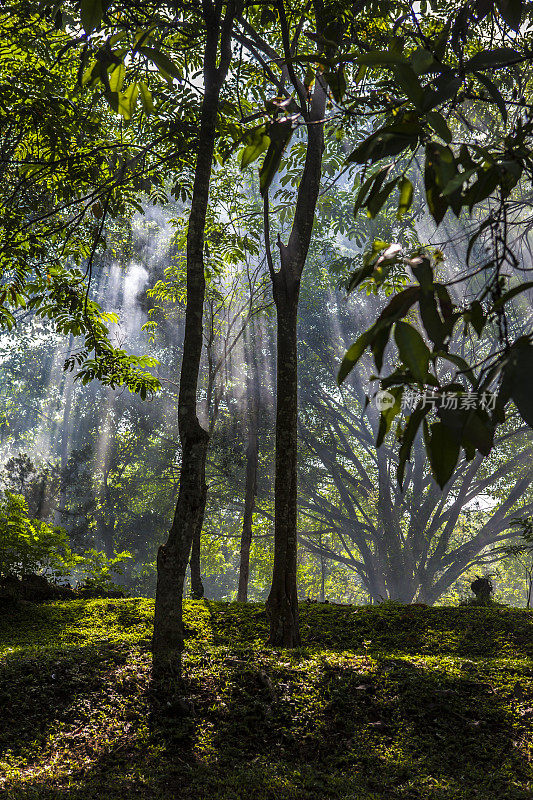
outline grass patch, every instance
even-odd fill
[[[530,612],[504,608],[432,608],[387,604],[381,607],[301,606],[301,626],[305,647],[291,652],[266,647],[267,623],[262,605],[189,602],[184,606],[189,634],[183,662],[190,704],[161,700],[151,691],[149,646],[153,603],[142,598],[61,602],[38,606],[27,605],[1,617],[0,634],[0,794],[8,800],[103,800],[125,798],[204,800],[470,800],[530,800],[533,795],[533,617]]]

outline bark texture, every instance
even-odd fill
[[[182,604],[184,579],[192,542],[199,523],[205,484],[205,467],[209,435],[200,425],[197,415],[197,387],[203,339],[203,311],[205,292],[205,283],[203,253],[205,225],[215,141],[220,90],[226,76],[231,58],[231,38],[235,7],[231,1],[227,6],[225,16],[221,19],[221,7],[204,0],[202,7],[206,31],[206,41],[204,57],[204,95],[202,105],[198,147],[187,239],[187,300],[184,341],[178,404],[178,418],[182,457],[178,498],[173,521],[167,542],[159,548],[157,559],[157,581],[153,638],[152,643],[154,677],[159,678],[165,675],[180,675],[183,644]],[[220,61],[217,67],[217,55],[220,46]]]
[[[275,646],[294,647],[300,644],[296,574],[297,566],[297,409],[298,405],[297,384],[297,322],[300,281],[309,249],[320,185],[324,139],[325,91],[318,77],[309,109],[301,109],[307,124],[307,144],[306,159],[297,197],[294,220],[288,244],[279,243],[280,257],[280,270],[275,272],[270,251],[268,216],[268,196],[265,200],[265,227],[267,254],[273,285],[273,293],[277,315],[277,386],[275,484],[275,538],[273,580],[266,606],[270,621],[269,643]]]
[[[297,564],[297,318],[299,283],[294,282],[288,287],[279,272],[274,280],[274,295],[278,317],[277,336],[277,398],[276,421],[275,494],[275,536],[273,581],[267,603],[267,607],[270,618],[270,644],[294,648],[300,644],[296,574]]]
[[[202,581],[201,568],[201,537],[207,500],[207,485],[204,478],[202,489],[202,495],[196,528],[194,534],[192,544],[190,562],[191,590],[191,598],[198,600],[204,596],[204,586]]]

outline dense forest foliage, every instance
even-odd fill
[[[526,800],[532,796],[533,412],[532,242],[533,116],[533,4],[525,0],[142,0],[7,0],[0,9],[0,789],[10,800],[160,798],[235,800],[470,800],[474,797]]]

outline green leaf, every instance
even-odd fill
[[[248,165],[258,158],[259,158],[261,154],[267,150],[271,143],[271,139],[266,133],[266,126],[261,126],[261,127],[252,132],[245,140],[248,144],[244,149],[242,154],[240,168],[242,172]]]
[[[475,300],[471,305],[469,310],[470,316],[470,321],[476,332],[479,337],[487,320],[484,312],[483,307],[479,301]]]
[[[139,87],[137,83],[132,83],[125,91],[118,93],[118,112],[123,116],[126,121],[130,121],[134,109],[139,91]]]
[[[409,210],[412,204],[414,191],[413,186],[410,180],[403,176],[400,181],[399,188],[400,195],[398,204],[397,217],[399,219]]]
[[[433,476],[442,490],[452,476],[458,461],[460,449],[459,443],[451,436],[447,427],[440,421],[432,423],[425,437],[426,449],[428,453]]]
[[[493,49],[485,50],[475,54],[472,58],[467,61],[464,68],[466,72],[473,71],[490,67],[496,67],[510,63],[514,63],[522,59],[520,55],[517,51],[510,48],[497,48]],[[504,3],[504,0],[499,1]]]
[[[339,103],[342,99],[346,91],[347,85],[343,66],[341,63],[335,71],[331,71],[327,70],[323,73],[324,77],[327,82],[335,101]]]
[[[101,0],[81,0],[81,22],[86,34],[90,34],[94,29],[100,26],[103,11]]]
[[[427,112],[426,119],[435,132],[449,145],[452,141],[453,137],[446,120],[441,113],[435,111]]]
[[[418,256],[410,261],[409,263],[414,276],[422,288],[424,293],[432,291],[433,288],[434,278],[433,272],[429,258]]]
[[[447,197],[455,193],[464,183],[468,181],[471,176],[477,171],[477,168],[473,168],[457,174],[448,182],[442,192],[443,197]]]
[[[471,213],[474,206],[486,199],[494,192],[499,183],[500,174],[496,166],[491,166],[478,172],[478,179],[469,189],[465,196],[465,204],[468,206]]]
[[[358,269],[351,275],[349,280],[347,284],[347,290],[349,293],[353,291],[365,280],[373,273],[374,269],[374,263],[369,263]]]
[[[503,371],[502,387],[506,395],[511,396],[519,412],[526,424],[533,428],[533,347],[527,337],[520,337],[513,345],[506,365]]]
[[[413,70],[418,75],[424,74],[434,65],[435,61],[433,54],[429,51],[423,48],[419,47],[413,53],[410,58]]]
[[[436,39],[433,49],[434,54],[436,59],[440,61],[444,58],[445,52],[450,39],[450,31],[453,19],[451,15]]]
[[[430,351],[419,332],[409,324],[404,322],[398,321],[395,326],[394,336],[402,361],[410,370],[419,383],[426,383],[430,356]]]
[[[370,197],[366,204],[370,217],[373,218],[377,215],[392,192],[398,183],[400,179],[397,177],[386,184],[382,190]]]
[[[476,78],[487,90],[489,94],[494,101],[502,117],[504,123],[506,123],[508,116],[505,101],[496,85],[485,75],[483,73],[475,72],[474,74]]]
[[[496,0],[496,4],[501,15],[504,20],[513,30],[517,31],[519,30],[524,8],[523,0]]]
[[[481,412],[472,410],[467,413],[466,422],[463,429],[463,440],[466,440],[478,449],[481,454],[485,456],[489,455],[493,445],[494,429],[487,415],[481,416]]]
[[[396,82],[402,90],[418,109],[420,108],[423,96],[423,89],[414,70],[408,65],[400,65],[394,68],[394,74]]]
[[[361,186],[357,195],[353,213],[355,217],[361,207],[362,207],[372,185],[372,192],[379,190],[392,167],[390,163],[377,170],[368,177]]]
[[[371,344],[372,352],[377,371],[380,372],[382,368],[384,351],[389,340],[390,328],[384,328],[375,335]]]
[[[423,98],[421,105],[421,110],[427,112],[439,105],[442,106],[442,104],[455,95],[460,88],[463,82],[461,77],[450,77],[450,73],[446,72],[433,81],[434,89],[429,85],[424,88]]]
[[[401,445],[399,451],[399,458],[397,470],[397,476],[399,484],[403,488],[404,475],[406,463],[409,460],[413,443],[416,435],[422,422],[429,410],[429,404],[424,408],[416,408],[409,417],[405,428],[401,436]]]
[[[365,331],[347,351],[341,363],[337,378],[337,383],[340,385],[355,366],[363,354],[369,343],[370,339],[369,332]]]
[[[371,330],[376,332],[386,326],[392,325],[397,320],[404,316],[419,298],[421,293],[420,286],[411,286],[395,295],[379,316]]]
[[[345,163],[357,163],[364,164],[377,161],[385,157],[397,155],[409,146],[415,147],[422,132],[419,123],[403,122],[395,125],[386,126],[368,137],[356,147],[348,157]]]
[[[428,142],[426,147],[424,177],[426,196],[429,209],[437,225],[442,221],[449,204],[454,206],[453,210],[456,214],[460,212],[461,206],[461,201],[459,197],[453,198],[443,198],[443,190],[457,173],[457,167],[454,155],[451,149],[436,142]]]
[[[155,48],[144,46],[139,48],[139,52],[140,52],[151,60],[157,67],[160,72],[167,82],[171,84],[173,78],[181,80],[182,76],[180,71],[167,55]]]
[[[292,135],[293,130],[291,120],[284,120],[274,123],[269,127],[268,132],[271,142],[267,150],[263,164],[259,172],[260,180],[260,192],[263,197],[268,190],[279,168],[284,150]]]
[[[420,314],[425,330],[431,340],[436,347],[441,347],[447,334],[447,327],[443,322],[439,314],[435,297],[433,293],[424,292],[419,302]]]
[[[139,81],[139,86],[141,97],[142,104],[147,116],[156,113],[156,110],[154,106],[151,93],[149,88],[145,82]]]
[[[81,87],[85,86],[94,80],[98,77],[98,72],[99,62],[95,59],[90,62],[89,66],[85,70],[82,75],[81,82]]]
[[[109,78],[109,86],[111,91],[117,93],[121,90],[124,81],[125,75],[125,68],[123,64],[120,64],[110,73]]]

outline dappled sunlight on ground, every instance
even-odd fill
[[[527,800],[533,789],[533,664],[530,659],[532,615],[520,610],[436,609],[398,606],[378,608],[306,606],[301,611],[304,647],[290,653],[265,646],[267,627],[263,606],[201,602],[186,603],[187,648],[183,657],[187,698],[155,694],[150,684],[150,629],[153,604],[146,600],[93,600],[26,607],[4,616],[0,625],[0,704],[4,710],[0,722],[0,779],[6,798],[73,798],[178,798],[186,800],[402,800],[464,800],[476,797]]]

